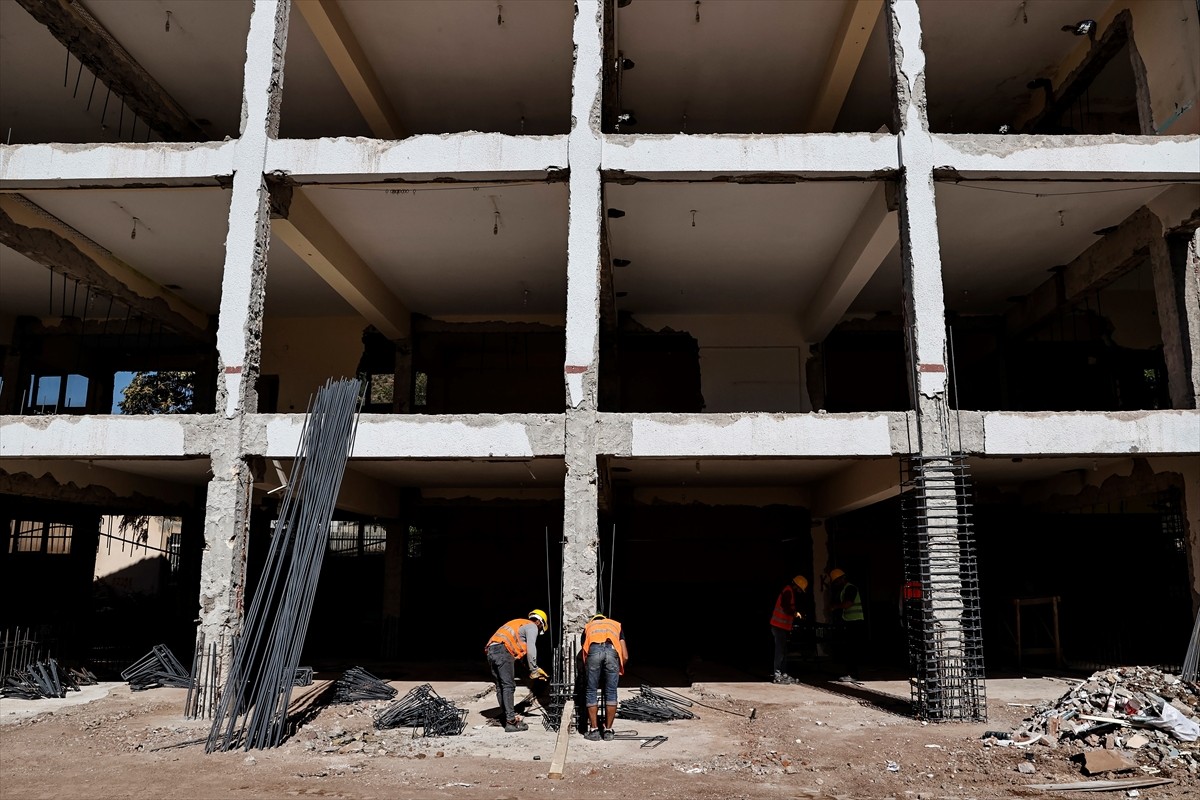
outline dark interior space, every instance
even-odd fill
[[[899,411],[911,409],[911,403],[906,375],[906,357],[904,337],[899,317],[887,316],[868,321],[852,321],[841,324],[822,342],[812,346],[812,358],[809,365],[809,385],[814,408],[836,413],[867,411]]]
[[[1099,665],[1140,664],[1179,668],[1192,622],[1184,522],[1181,516],[1179,491],[1167,491],[1066,510],[1044,510],[1012,502],[983,502],[976,507],[987,656],[990,668],[1016,664],[1014,599],[1058,597],[1059,629],[1063,657],[1069,666],[1087,670]],[[1049,607],[1022,610],[1022,641],[1025,647],[1050,647],[1052,625]],[[1025,666],[1054,666],[1053,655],[1043,654],[1023,658]]]
[[[0,390],[0,412],[12,414],[213,413],[215,400],[216,352],[212,345],[181,336],[149,318],[124,314],[100,320],[63,317],[53,326],[33,317],[17,317],[10,346],[0,346],[0,354],[10,366]],[[106,298],[92,298],[102,311],[109,306]]]
[[[477,663],[482,674],[488,673],[481,657],[486,641],[501,623],[539,607],[550,613],[553,636],[560,628],[561,610],[558,606],[563,511],[561,502],[497,501],[428,501],[412,506],[405,522],[344,518],[335,522],[322,568],[303,656],[304,664],[338,672],[350,666],[372,664],[392,675],[432,662],[462,664],[467,673]],[[247,571],[248,603],[260,578],[269,543],[271,512],[255,509]],[[553,640],[542,636],[538,647],[551,648]]]
[[[179,517],[178,536],[170,550],[94,581],[98,550],[135,546],[150,552],[139,532],[145,518],[141,513],[4,496],[0,525],[4,540],[0,555],[0,630],[19,628],[32,630],[36,639],[61,663],[86,666],[102,679],[115,680],[119,672],[158,644],[166,644],[181,662],[191,663],[200,580],[200,557],[203,543],[202,520],[190,513]],[[123,531],[118,525],[111,534],[103,523],[106,513],[131,521]],[[113,537],[126,539],[114,544]]]
[[[963,409],[1025,411],[1114,411],[1170,408],[1167,376],[1152,278],[1148,263],[1142,263],[1110,284],[1057,307],[1029,327],[1016,328],[1011,317],[950,315],[949,331],[953,344],[951,372],[952,391],[957,391],[957,406]]]
[[[644,328],[626,314],[621,314],[619,330],[613,332],[601,331],[600,341],[602,365],[601,372],[601,390],[602,410],[620,412],[663,412],[684,413],[704,411],[704,403],[701,391],[700,354],[697,340],[686,331],[654,331]]]
[[[704,669],[700,662],[736,668],[757,677],[769,675],[772,643],[767,624],[778,592],[795,574],[811,574],[812,552],[809,512],[801,507],[778,505],[764,506],[642,504],[627,502],[618,504],[612,514],[601,514],[599,579],[604,583],[602,602],[627,632],[632,664],[625,683],[637,683],[642,668]]]
[[[449,324],[426,321],[414,323],[412,354],[413,377],[412,408],[415,413],[442,414],[493,413],[561,413],[563,404],[562,368],[565,361],[565,334],[562,329],[520,323]]]

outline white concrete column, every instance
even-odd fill
[[[269,227],[267,194],[263,176],[268,139],[276,134],[290,0],[256,0],[251,14],[244,74],[241,135],[236,146],[217,339],[219,369],[217,395],[218,416],[226,421],[212,442],[212,478],[208,487],[201,573],[199,628],[208,643],[223,641],[222,665],[231,663],[232,635],[241,630],[245,606],[244,589],[252,478],[243,450],[243,414],[256,412],[255,379],[258,373]]]
[[[578,0],[574,28],[575,60],[573,78],[572,127],[569,137],[569,212],[565,380],[566,412],[563,573],[564,577],[563,636],[572,637],[596,609],[596,580],[598,537],[597,463],[595,438],[599,366],[598,352],[602,198],[600,177],[601,149],[600,127],[603,63],[603,4],[597,0]]]

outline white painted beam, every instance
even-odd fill
[[[1200,410],[1156,410],[1150,411],[1031,414],[1012,412],[989,412],[983,414],[984,451],[987,456],[1174,454],[1200,454]]]
[[[217,184],[216,177],[232,176],[234,152],[237,142],[131,144],[31,144],[0,146],[0,189],[12,191],[27,188],[53,188],[95,185],[114,186],[152,182],[161,185]]]
[[[538,415],[474,415],[468,420],[451,416],[407,416],[365,414],[361,417],[352,452],[353,459],[404,458],[526,458],[563,455],[564,424],[562,416]],[[292,458],[296,453],[305,418],[303,414],[265,415],[246,415],[248,454],[276,458]]]
[[[812,488],[812,515],[817,518],[828,518],[897,496],[900,492],[900,469],[895,459],[874,459],[857,462],[841,470]]]
[[[0,417],[0,458],[129,458],[193,456],[206,454],[214,437],[205,434],[215,418],[198,415],[98,415],[78,416],[56,415],[51,417],[19,416]]]
[[[293,7],[300,12],[357,107],[375,136],[382,139],[402,139],[406,133],[398,115],[337,3],[336,0],[293,0]]]
[[[708,179],[718,176],[739,176],[773,173],[803,177],[876,177],[890,175],[898,170],[897,139],[889,134],[846,133],[842,134],[801,134],[755,135],[733,134],[607,135],[603,137],[602,170],[622,172],[637,177]]]
[[[939,173],[952,172],[964,178],[1083,180],[1119,179],[1128,180],[1195,180],[1200,173],[1200,136],[1050,135],[986,135],[932,134],[932,161]]]
[[[811,457],[892,456],[891,417],[887,414],[709,414],[601,415],[606,425],[626,423],[629,427],[628,452],[612,453],[637,457]],[[605,441],[619,441],[620,437],[598,436],[598,446],[603,450]]]
[[[887,187],[881,182],[867,200],[818,290],[813,294],[803,318],[806,342],[819,342],[825,339],[900,239],[896,211],[888,209]]]
[[[829,54],[819,88],[817,99],[804,127],[807,132],[829,131],[835,125],[883,5],[883,0],[849,0]]]
[[[300,187],[293,192],[287,218],[272,219],[272,232],[304,261],[344,299],[387,338],[394,340],[408,338],[412,316],[407,308],[371,269],[312,203]]]
[[[382,141],[359,138],[328,138],[309,140],[274,140],[269,143],[266,158],[266,173],[287,175],[300,182],[318,180],[330,182],[371,179],[405,178],[423,180],[440,177],[452,177],[460,179],[544,178],[548,172],[564,169],[568,162],[566,136],[512,136],[496,133],[467,132],[454,134],[413,136],[402,141]]]

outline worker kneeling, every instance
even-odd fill
[[[590,729],[584,738],[594,741],[602,739],[608,741],[614,739],[613,726],[617,709],[617,692],[619,676],[623,674],[625,662],[628,658],[628,651],[620,622],[600,614],[594,614],[586,625],[582,637],[582,653],[586,668],[586,702]],[[603,675],[603,690],[606,706],[606,717],[604,727],[600,727],[598,721],[598,699]]]
[[[506,732],[526,731],[529,726],[516,715],[514,705],[515,679],[515,664],[518,659],[526,658],[531,679],[547,680],[547,673],[538,667],[536,642],[539,632],[549,632],[549,625],[547,613],[540,609],[533,609],[526,619],[514,619],[502,625],[490,639],[484,650],[494,681]]]

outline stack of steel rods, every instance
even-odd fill
[[[335,684],[334,703],[348,703],[364,700],[389,700],[396,696],[396,689],[360,667],[352,667],[344,672]]]
[[[409,691],[404,697],[390,705],[375,717],[375,728],[380,729],[402,727],[421,728],[423,737],[460,735],[465,726],[466,709],[457,708],[452,702],[438,695],[428,683]]]
[[[185,700],[184,716],[189,719],[209,718],[214,715],[218,702],[221,673],[221,663],[219,654],[223,648],[224,634],[220,636],[219,641],[210,643],[205,647],[205,632],[199,631],[193,661],[193,676],[204,676],[194,681]]]
[[[279,745],[285,734],[288,704],[309,622],[335,503],[353,441],[363,395],[361,382],[355,379],[328,381],[310,402],[291,475],[283,497],[262,576],[247,615],[245,626],[235,645],[232,662],[206,746],[206,752],[226,751],[238,746],[261,749]]]
[[[6,677],[4,686],[0,688],[0,696],[24,699],[55,698],[65,697],[67,690],[79,691],[70,672],[60,673],[55,659],[51,658],[44,662],[35,662],[26,668]]]
[[[13,631],[5,630],[3,644],[0,648],[0,683],[9,676],[25,671],[33,664],[40,659],[40,648],[37,640],[32,637],[29,628],[22,635],[22,630],[18,627]]]
[[[639,695],[618,702],[617,718],[649,722],[664,722],[673,720],[694,719],[695,715],[683,706],[691,703],[683,699],[672,698],[649,687],[642,685]]]
[[[128,682],[132,691],[139,691],[159,687],[167,687],[192,688],[192,679],[188,672],[165,645],[155,645],[150,653],[143,657],[120,673],[122,679]]]
[[[295,673],[292,686],[301,687],[312,685],[314,672],[313,667],[298,667]]]

